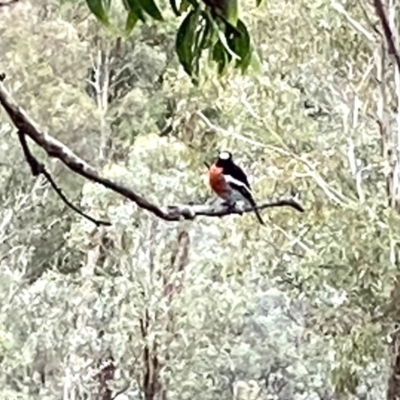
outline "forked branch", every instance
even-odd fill
[[[77,174],[93,182],[100,184],[134,202],[139,207],[152,213],[163,220],[172,221],[178,221],[182,219],[186,219],[191,220],[198,216],[217,217],[221,217],[232,214],[240,214],[255,211],[252,207],[241,208],[233,207],[233,208],[223,204],[177,205],[162,207],[151,202],[144,197],[125,185],[101,176],[98,172],[61,142],[41,130],[22,108],[17,104],[7,90],[2,82],[0,82],[0,103],[11,119],[17,130],[27,136],[43,149],[44,149],[49,156],[60,160],[64,165]],[[289,206],[303,213],[303,208],[295,198],[286,198],[271,202],[265,202],[256,207],[260,210],[268,208]]]

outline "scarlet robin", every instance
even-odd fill
[[[209,182],[212,189],[217,195],[231,205],[232,205],[238,200],[243,200],[249,203],[253,208],[259,222],[264,225],[264,223],[256,207],[257,206],[251,192],[251,188],[246,175],[240,167],[234,163],[231,152],[226,151],[221,151],[215,163],[211,165],[208,172]]]

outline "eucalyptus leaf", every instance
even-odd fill
[[[240,67],[244,72],[250,64],[252,51],[251,46],[250,36],[244,23],[239,19],[236,29],[227,29],[230,31],[227,42],[229,47],[241,58],[237,60],[236,65]]]
[[[109,27],[111,26],[108,16],[109,2],[110,1],[104,0],[86,0],[86,4],[87,3],[90,10],[95,16],[104,26]]]
[[[190,77],[193,71],[193,67],[192,63],[194,58],[194,54],[193,49],[195,34],[196,25],[198,20],[198,14],[195,10],[191,10],[186,16],[179,28],[177,33],[176,42],[176,50],[179,60],[185,71]]]
[[[153,0],[138,0],[139,3],[142,9],[149,15],[154,19],[161,21],[163,21],[163,18],[161,13],[159,9]]]
[[[169,0],[170,4],[171,7],[173,11],[176,16],[180,16],[181,15],[181,11],[180,11],[178,6],[176,2],[176,0]]]
[[[142,7],[138,0],[126,0],[128,4],[129,8],[142,22],[146,22],[146,17],[145,15]]]
[[[127,17],[125,29],[125,36],[128,37],[131,33],[136,25],[139,18],[137,14],[132,10],[130,10]]]

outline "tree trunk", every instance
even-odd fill
[[[381,24],[382,38],[381,47],[375,54],[377,77],[380,93],[377,105],[377,118],[381,135],[383,156],[385,161],[385,171],[388,202],[390,207],[400,212],[400,170],[399,166],[400,158],[400,66],[399,37],[396,18],[398,11],[397,0],[374,0],[374,7]],[[390,336],[389,352],[390,360],[390,373],[387,391],[387,400],[400,400],[400,330],[398,327]],[[395,306],[400,295],[400,287],[398,283],[392,291],[389,303]],[[388,68],[393,68],[394,86],[391,85],[391,80],[387,79]],[[389,113],[388,105],[390,100],[396,104],[396,110]],[[392,57],[394,66],[389,66],[385,61],[385,57]],[[394,316],[387,315],[387,320],[399,320],[397,312]],[[397,256],[391,261],[398,265],[400,261]],[[396,113],[394,122],[392,116]],[[396,282],[400,282],[399,276]]]
[[[390,400],[400,400],[400,330],[399,328],[390,335],[390,357],[391,355],[390,375],[388,384],[387,399]]]

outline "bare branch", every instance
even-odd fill
[[[1,1],[0,3],[0,7],[3,7],[12,5],[20,1],[18,0],[10,0],[8,1],[3,1],[5,2]]]
[[[38,145],[51,157],[58,159],[71,170],[77,174],[91,181],[99,184],[121,195],[137,204],[137,206],[152,213],[162,219],[169,221],[178,221],[182,219],[187,219],[192,220],[197,216],[220,217],[232,214],[240,214],[254,211],[254,208],[248,207],[243,209],[222,204],[210,206],[211,205],[195,205],[173,206],[161,207],[151,202],[144,197],[125,185],[110,180],[110,179],[100,176],[98,172],[74,153],[66,146],[62,143],[48,134],[40,130],[35,123],[27,114],[14,100],[9,93],[2,82],[0,82],[0,102],[18,130],[28,136]],[[289,206],[301,212],[305,210],[294,198],[289,198],[261,204],[256,208],[259,210],[275,207],[280,207]]]
[[[381,23],[388,46],[388,50],[389,54],[393,55],[398,69],[400,72],[400,55],[398,50],[395,44],[395,37],[394,33],[391,28],[387,17],[384,8],[384,6],[381,0],[374,0],[374,5],[376,13],[380,19]]]
[[[166,208],[173,213],[177,213],[182,215],[189,215],[192,213],[193,217],[197,216],[218,217],[223,217],[228,215],[237,214],[241,215],[245,213],[254,212],[255,209],[260,210],[277,207],[291,207],[300,212],[304,212],[304,209],[300,203],[294,198],[288,198],[286,199],[279,199],[275,201],[265,202],[253,208],[249,206],[242,208],[236,205],[232,207],[218,202],[212,205],[207,204],[201,205],[195,205],[193,204],[177,206],[169,206]],[[190,220],[189,216],[186,218]]]

